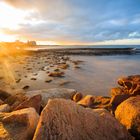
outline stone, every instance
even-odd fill
[[[9,97],[10,96],[12,95],[8,92],[4,90],[0,89],[0,99],[3,101]]]
[[[110,97],[98,96],[94,96],[94,102],[92,106],[90,107],[95,109],[99,108],[103,108],[108,110],[109,111],[113,110],[112,109],[112,107],[110,103]]]
[[[78,93],[74,94],[74,96],[72,98],[73,101],[77,102],[81,100],[83,96],[82,93],[76,92]]]
[[[77,91],[73,89],[61,88],[54,88],[50,89],[37,90],[33,91],[28,91],[26,94],[27,97],[31,97],[39,94],[42,96],[42,103],[41,103],[43,107],[45,107],[49,99],[57,98],[72,99],[73,96]]]
[[[79,101],[76,103],[78,104],[85,107],[91,107],[93,105],[94,101],[94,97],[91,95],[87,95],[84,97]]]
[[[23,102],[28,99],[24,94],[20,93],[12,95],[11,96],[7,98],[4,102],[9,105],[10,105],[11,110],[12,110],[16,107]]]
[[[49,76],[54,77],[60,77],[64,76],[64,72],[59,71],[55,72],[57,71],[53,72],[51,72],[47,75]]]
[[[0,98],[0,105],[4,104],[4,100],[3,102]]]
[[[7,104],[2,104],[4,105],[0,105],[0,112],[9,112],[10,110],[10,106]]]
[[[36,112],[34,108],[25,108],[27,109],[17,110],[19,111],[14,111],[10,113],[0,113],[0,139],[3,140],[31,140],[35,131],[39,118],[39,116]]]
[[[128,94],[117,94],[119,95],[115,94],[117,95],[112,96],[110,102],[110,103],[112,106],[113,111],[115,111],[115,110],[120,103],[121,103],[130,97],[132,96]]]
[[[110,113],[105,110],[95,110],[87,108],[86,109],[78,105],[74,102],[70,100],[60,99],[53,99],[49,101],[47,105],[43,110],[40,117],[39,122],[34,135],[33,140],[46,140],[44,139],[53,140],[133,140],[133,138],[128,132],[125,127],[118,122]]]
[[[65,69],[66,69],[70,66],[67,64],[60,64],[59,63],[58,68]]]
[[[129,130],[129,132],[139,140],[140,138],[140,95],[133,97],[131,97],[120,104],[117,108],[115,112],[115,116],[120,122],[121,123]]]
[[[28,108],[31,107],[35,109],[38,114],[40,111],[41,106],[42,96],[40,95],[36,95],[26,100],[13,109],[14,110],[19,110],[24,108]]]
[[[131,75],[131,76],[119,78],[118,80],[118,84],[123,87],[127,90],[128,90],[130,94],[136,95],[140,95],[140,75]]]

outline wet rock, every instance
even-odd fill
[[[24,89],[25,90],[30,88],[30,86],[28,85],[25,86],[21,89]]]
[[[79,101],[76,103],[78,104],[85,107],[91,107],[93,105],[94,101],[94,97],[91,95],[87,95],[84,97]]]
[[[109,110],[107,111],[111,111],[112,107],[110,103],[110,97],[98,96],[94,96],[94,102],[91,108],[95,108],[93,109],[99,108],[103,108]]]
[[[67,64],[60,64],[59,63],[58,68],[65,69],[66,69],[70,66]]]
[[[19,83],[21,80],[21,79],[19,79],[15,81],[17,82],[15,83]]]
[[[23,102],[28,99],[24,94],[20,93],[18,94],[16,94],[12,95],[5,100],[4,102],[9,105],[10,105],[11,110],[12,110],[16,107]]]
[[[45,107],[48,102],[49,99],[60,98],[68,99],[72,99],[73,96],[77,91],[73,89],[61,88],[55,88],[51,89],[47,89],[32,91],[28,91],[26,94],[26,96],[30,97],[40,94],[42,97],[42,106]]]
[[[127,91],[122,88],[118,87],[114,88],[112,88],[111,91],[111,98],[110,103],[112,106],[114,112],[115,110],[119,104],[130,97],[132,96],[127,92]]]
[[[139,96],[131,97],[120,104],[117,108],[115,112],[115,116],[120,122],[121,123],[129,130],[129,133],[130,131],[132,135],[136,137],[137,140],[139,140],[140,138],[140,96],[138,95]]]
[[[4,100],[3,102],[0,98],[0,105],[4,104]]]
[[[81,100],[83,96],[82,93],[76,92],[78,93],[74,94],[74,96],[72,98],[73,101],[77,102]]]
[[[31,80],[37,80],[37,78],[32,77]]]
[[[28,109],[17,110],[19,111],[14,111],[10,113],[0,113],[0,139],[3,140],[28,140],[32,139],[33,135],[37,125],[39,117],[35,110],[32,108],[26,108]]]
[[[8,92],[4,90],[0,89],[0,99],[3,101],[9,97],[12,95]]]
[[[138,95],[140,95],[140,75],[131,75],[133,76],[123,77],[118,79],[118,84],[123,87],[127,90],[128,90],[129,94]]]
[[[4,105],[0,105],[0,112],[9,112],[10,110],[10,106],[7,104],[2,104]]]
[[[42,96],[40,95],[36,95],[26,100],[13,109],[14,110],[19,110],[24,108],[28,108],[31,107],[35,109],[38,114],[40,111],[41,106]]]
[[[99,110],[86,109],[69,100],[59,99],[52,99],[54,100],[49,100],[48,104],[43,110],[40,117],[39,121],[33,140],[40,140],[49,139],[56,140],[54,139],[61,140],[112,140],[131,140],[133,139],[127,131],[125,127],[120,124],[110,113],[105,110]]]
[[[47,83],[50,83],[53,79],[52,78],[48,78],[44,81]]]
[[[54,77],[60,77],[64,76],[64,72],[57,71],[59,72],[51,72],[47,75],[49,76]]]

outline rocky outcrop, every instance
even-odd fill
[[[46,139],[55,140],[55,139],[60,140],[109,140],[131,140],[133,139],[127,131],[125,127],[120,124],[112,115],[105,110],[93,110],[88,108],[86,109],[78,105],[72,101],[63,99],[54,99],[49,101],[47,105],[42,112],[39,121],[33,140],[42,140]]]
[[[126,89],[124,90],[127,91],[129,94],[134,95],[140,95],[140,75],[131,75],[133,76],[123,77],[118,79],[118,84]]]
[[[125,101],[120,104],[117,108],[115,112],[115,117],[130,131],[132,135],[136,137],[139,140],[140,138],[140,95],[139,95],[135,97],[131,97]]]
[[[10,113],[0,113],[0,139],[3,140],[31,140],[32,138],[37,125],[39,117],[34,108],[26,108],[28,109],[17,110],[19,111],[14,111]]]
[[[30,97],[40,94],[42,97],[42,103],[41,103],[43,107],[45,107],[49,99],[60,98],[68,99],[72,99],[73,96],[77,91],[73,89],[61,88],[54,88],[52,89],[46,89],[42,90],[30,91],[26,93],[26,96]]]
[[[40,95],[36,95],[26,100],[13,109],[14,110],[19,110],[25,108],[33,107],[37,112],[38,114],[40,111],[41,106],[42,96]]]
[[[115,110],[120,103],[131,97],[138,95],[140,95],[140,75],[131,75],[133,76],[123,77],[118,79],[118,83],[120,87],[112,88],[111,93],[112,98],[111,99],[110,104],[112,104],[113,111],[115,111]]]
[[[78,103],[76,104],[78,104],[85,107],[94,108],[92,109],[100,108],[104,108],[110,111],[111,109],[110,101],[110,97],[99,96],[87,95],[83,97],[81,93],[77,93],[73,96],[72,100],[76,102]]]

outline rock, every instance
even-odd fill
[[[90,107],[95,109],[99,108],[103,108],[108,110],[109,111],[113,110],[112,109],[112,107],[110,103],[110,97],[98,96],[94,96],[94,102],[92,106]]]
[[[116,88],[112,88],[110,94],[112,96],[123,94],[125,91],[125,90],[119,87],[114,87]]]
[[[27,97],[31,97],[39,94],[42,96],[42,103],[41,103],[43,107],[45,107],[49,99],[57,98],[72,99],[73,96],[77,91],[73,89],[61,88],[55,88],[51,89],[47,89],[32,91],[28,91],[26,94]]]
[[[81,100],[83,96],[82,93],[76,92],[78,93],[74,94],[74,96],[72,98],[73,101],[77,102]]]
[[[77,102],[77,104],[81,105],[85,107],[91,107],[93,105],[94,101],[94,97],[91,95],[86,95],[86,96],[81,99],[81,100]]]
[[[30,88],[30,86],[28,85],[25,86],[21,89],[24,89],[25,90]]]
[[[60,64],[59,63],[58,68],[65,69],[66,69],[70,66],[67,64]]]
[[[8,92],[1,89],[0,90],[0,99],[3,101],[7,98],[11,96],[12,95]]]
[[[120,104],[117,108],[115,112],[115,116],[120,122],[121,123],[130,131],[133,136],[134,136],[139,140],[140,138],[140,96],[135,96],[137,97],[131,97]]]
[[[10,106],[7,104],[2,104],[4,105],[0,105],[0,112],[9,112],[10,110]]]
[[[9,97],[4,101],[5,103],[10,105],[11,110],[12,110],[20,104],[24,102],[24,101],[28,99],[24,94],[20,93],[18,94],[12,95]]]
[[[13,109],[14,110],[19,110],[25,108],[29,108],[30,107],[34,108],[37,112],[38,114],[40,111],[41,106],[42,96],[40,95],[36,95],[26,100]]]
[[[3,140],[28,140],[32,139],[34,132],[36,128],[38,122],[39,116],[36,112],[35,109],[31,108],[25,108],[27,109],[17,110],[19,111],[14,111],[10,113],[0,113],[0,139]]]
[[[115,112],[115,110],[119,104],[127,99],[133,95],[130,95],[130,94],[126,92],[122,89],[118,87],[117,88],[113,88],[111,91],[112,98],[111,96],[110,104],[112,105],[113,112],[114,110]]]
[[[0,98],[0,105],[4,104],[4,100],[3,102]]]
[[[120,124],[111,114],[104,110],[98,110],[86,109],[78,105],[72,101],[63,99],[52,99],[54,100],[49,100],[48,104],[43,110],[40,117],[39,121],[33,140],[43,140],[47,139],[54,140],[131,140],[133,139],[127,131],[125,127]]]
[[[50,83],[53,79],[52,78],[48,78],[44,81],[47,83]]]
[[[33,77],[32,76],[31,80],[37,80],[37,78]]]
[[[56,72],[51,72],[47,75],[49,76],[54,77],[62,77],[64,74],[64,72],[56,71],[58,72],[54,71]]]
[[[136,95],[140,95],[140,75],[131,75],[133,76],[123,77],[118,79],[118,84],[123,87],[127,90],[128,90],[130,94]]]

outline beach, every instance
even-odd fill
[[[121,53],[116,55],[113,54],[109,55],[102,53],[102,55],[98,55],[80,54],[72,54],[68,55],[67,53],[63,52],[55,51],[55,52],[50,49],[46,49],[45,51],[39,51],[29,52],[22,55],[12,56],[6,57],[6,60],[9,66],[10,75],[12,75],[12,81],[14,77],[14,82],[11,83],[17,88],[21,88],[28,87],[24,89],[27,91],[43,89],[58,88],[73,88],[81,92],[86,95],[86,94],[95,95],[102,95],[107,96],[111,88],[116,84],[116,80],[118,77],[136,74],[140,71],[139,64],[140,66],[140,55],[132,53],[132,54]],[[1,86],[11,86],[10,83],[6,83],[3,71],[5,68],[1,62],[0,71],[1,69],[0,78]],[[63,72],[63,75],[53,76],[48,75],[53,72]],[[111,51],[108,48],[107,51]]]

